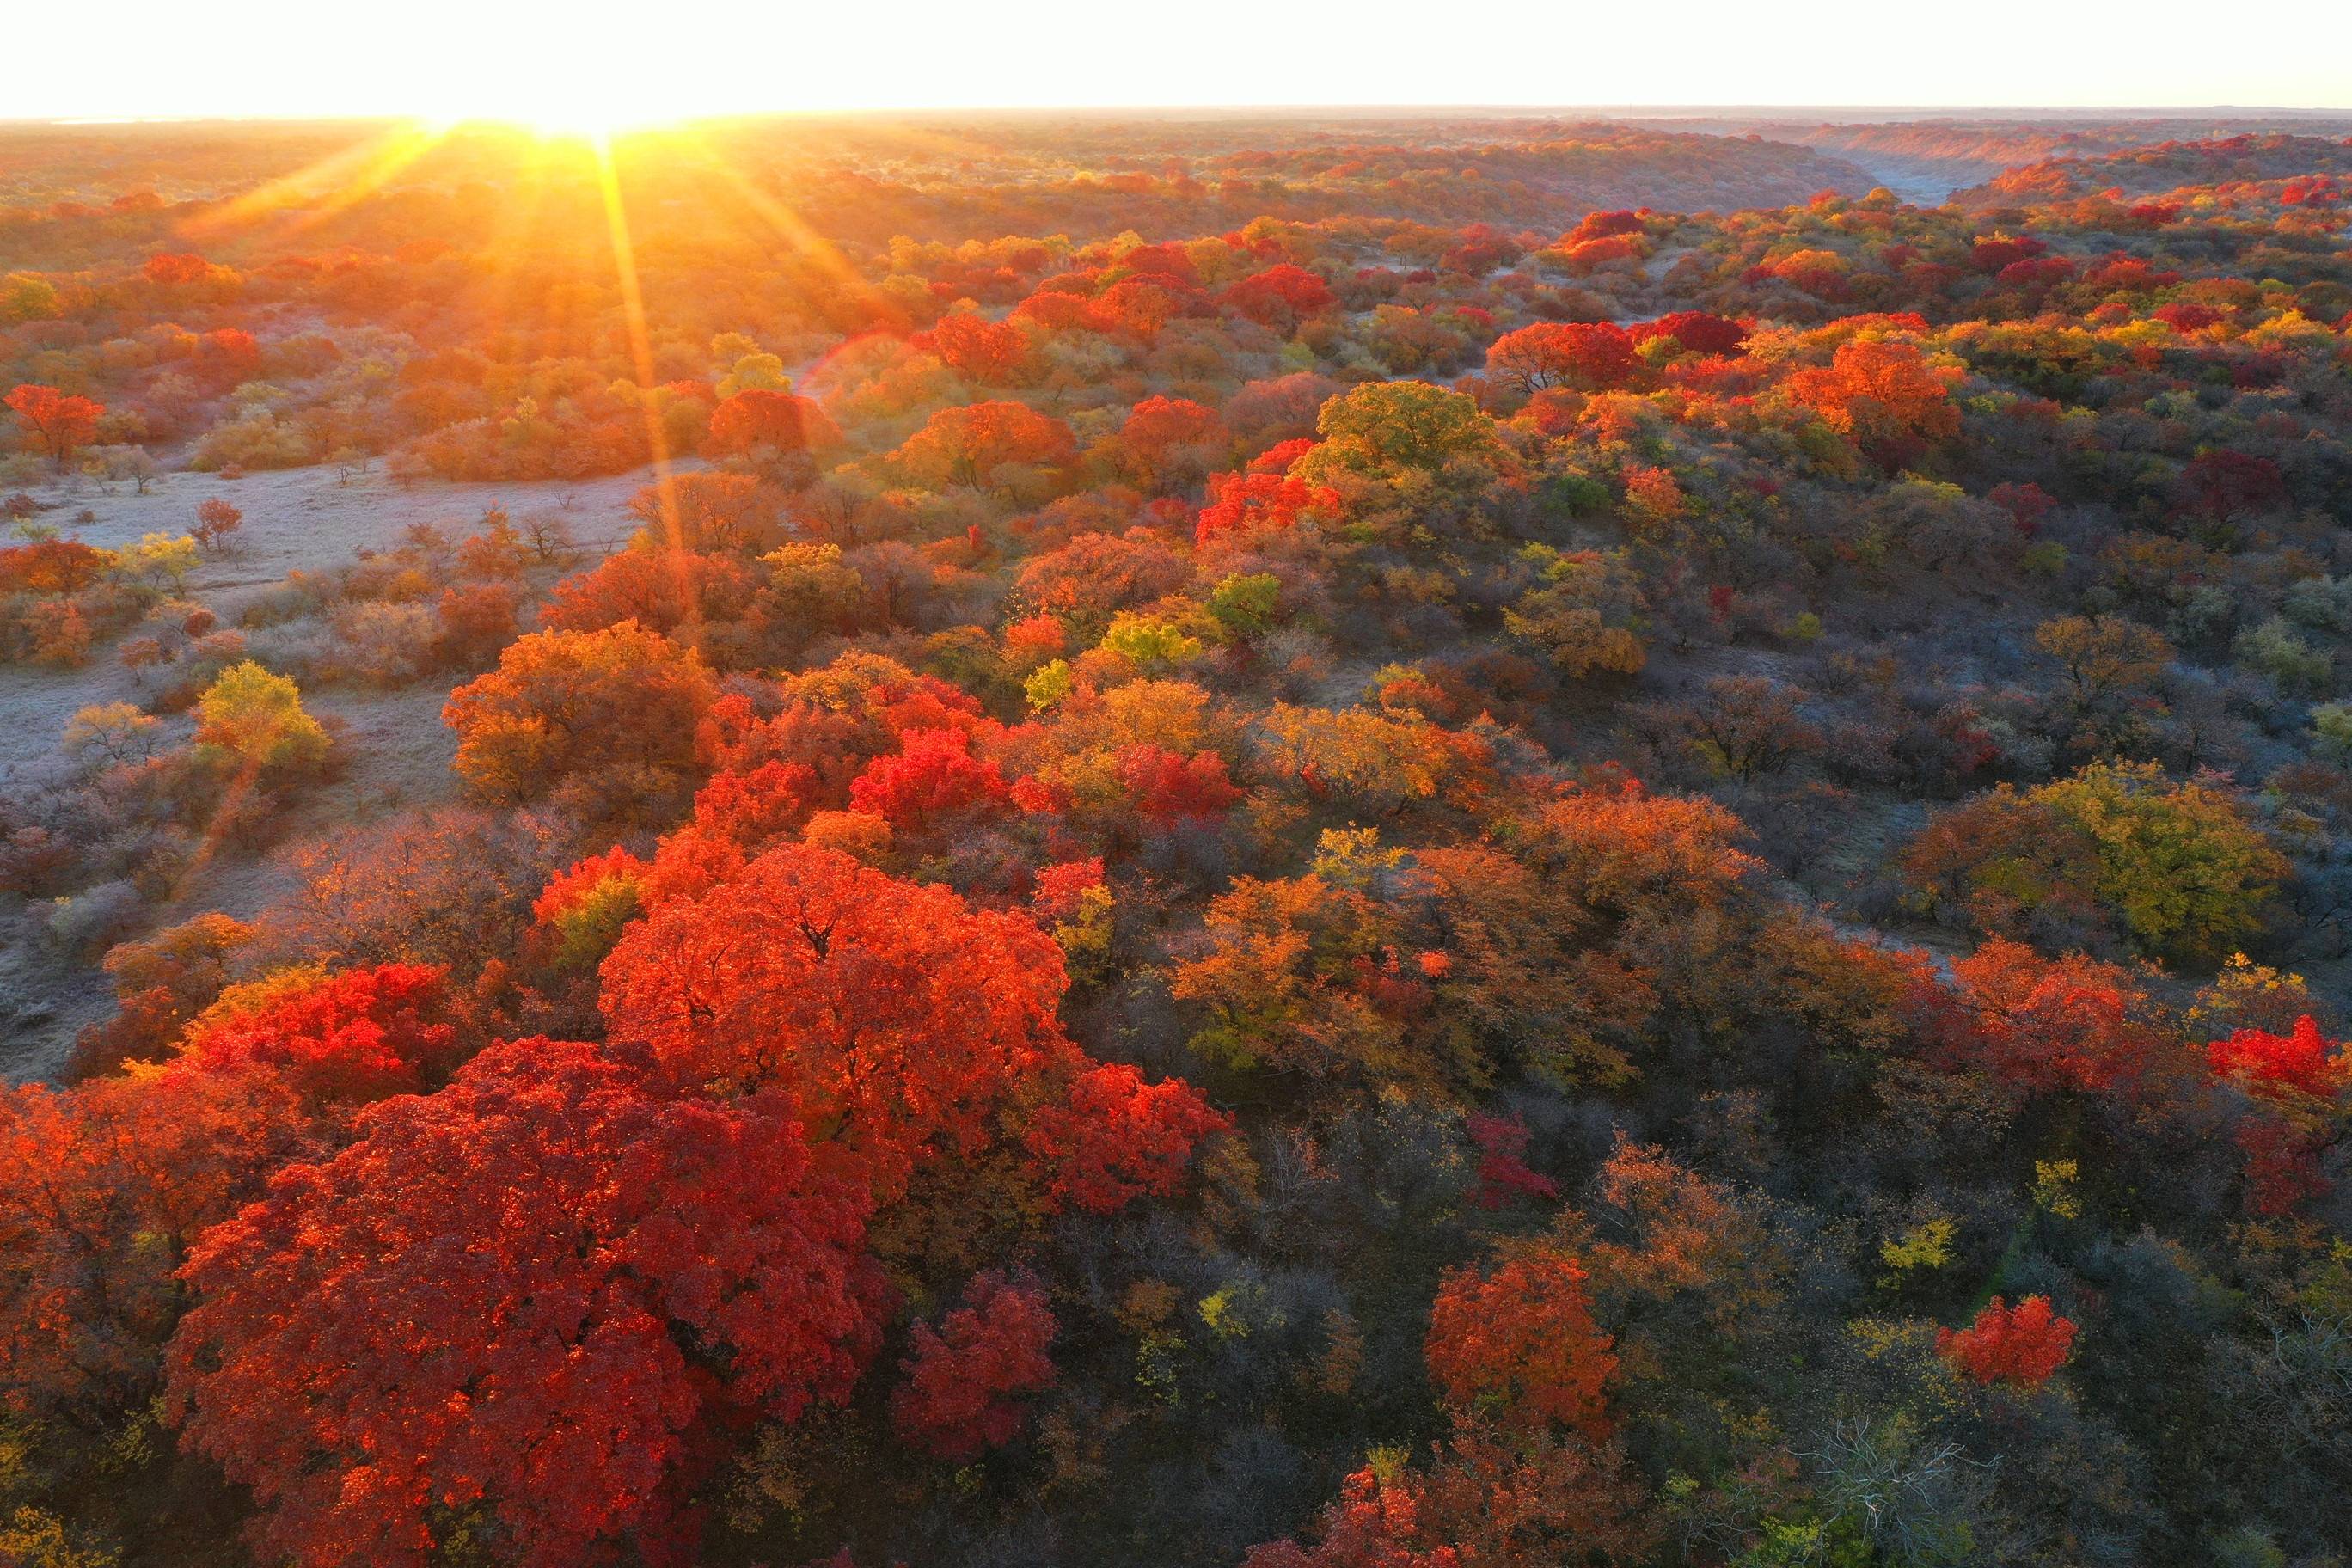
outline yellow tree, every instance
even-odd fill
[[[2157,763],[2093,763],[2072,777],[2031,791],[2028,800],[2052,808],[2087,834],[2095,849],[2095,895],[2116,910],[2131,937],[2147,950],[2185,958],[2213,958],[2225,954],[2258,929],[2265,903],[2290,868],[2228,793],[2200,782],[2172,783]]]
[[[224,670],[198,700],[196,742],[200,751],[228,758],[247,768],[287,770],[312,766],[325,758],[330,739],[318,721],[303,710],[297,683],[248,659]]]

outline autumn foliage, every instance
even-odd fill
[[[974,909],[948,890],[897,880],[835,851],[789,844],[769,850],[706,895],[667,901],[627,930],[604,967],[603,1006],[614,1039],[643,1046],[677,1082],[786,1092],[811,1125],[828,1129],[879,1193],[898,1193],[910,1175],[937,1159],[975,1157],[993,1144],[1005,1120],[1034,1118],[1031,1151],[1047,1161],[1046,1181],[1076,1203],[1105,1207],[1124,1194],[1166,1189],[1186,1150],[1213,1121],[1184,1089],[1096,1077],[1055,1016],[1066,981],[1061,950],[1024,915]],[[1042,1109],[1067,1096],[1108,1115],[1101,1124]],[[1120,1142],[1122,1125],[1142,1136]]]
[[[1961,378],[1957,367],[1935,364],[1915,346],[1898,340],[1854,340],[1837,347],[1828,366],[1800,370],[1786,382],[1789,395],[1874,454],[1897,455],[1958,433],[1960,420],[1949,395]]]
[[[748,453],[762,449],[782,454],[819,451],[839,444],[840,433],[822,406],[809,398],[787,392],[753,388],[737,392],[711,410],[708,440],[709,449],[719,455]]]
[[[1039,467],[1066,462],[1075,454],[1075,440],[1066,424],[1014,402],[992,401],[941,410],[899,448],[896,459],[910,473],[940,484],[986,488],[997,482],[1009,466]]]
[[[1242,279],[1227,288],[1222,300],[1244,315],[1262,324],[1279,329],[1294,328],[1297,322],[1331,308],[1336,299],[1319,276],[1294,265],[1283,264]]]
[[[185,1277],[199,1298],[173,1345],[172,1398],[190,1445],[215,1458],[264,1504],[254,1531],[258,1549],[295,1563],[425,1563],[436,1555],[436,1521],[475,1514],[523,1560],[581,1562],[599,1542],[629,1538],[658,1544],[694,1430],[729,1406],[794,1415],[812,1401],[841,1399],[875,1348],[887,1289],[859,1251],[866,1210],[857,1190],[814,1173],[786,1099],[759,1093],[724,1103],[650,1098],[637,1075],[589,1047],[535,1039],[493,1047],[436,1096],[394,1100],[361,1117],[359,1142],[327,1163],[293,1165],[272,1179],[267,1199],[212,1231],[190,1258]],[[686,1345],[701,1346],[725,1371],[688,1360]]]
[[[1149,1083],[1133,1067],[1106,1063],[1082,1070],[1069,1083],[1063,1098],[1037,1109],[1023,1138],[1026,1150],[1040,1170],[1048,1200],[1099,1214],[1109,1214],[1140,1196],[1169,1196],[1181,1189],[1193,1151],[1202,1138],[1231,1127],[1231,1118],[1210,1108],[1192,1088],[1177,1080]]]
[[[934,328],[911,339],[916,345],[937,354],[942,361],[982,385],[1008,385],[1023,378],[1029,356],[1029,342],[1019,329],[1009,321],[991,321],[975,314],[959,313],[943,317]]]
[[[1553,1248],[1538,1247],[1504,1258],[1488,1271],[1466,1268],[1451,1272],[1439,1288],[1424,1352],[1433,1383],[1444,1401],[1460,1410],[1484,1412],[1506,1426],[1538,1429],[1551,1423],[1595,1440],[1607,1436],[1611,1424],[1605,1391],[1616,1366],[1610,1336],[1593,1323],[1584,1270],[1573,1258]]]
[[[1486,359],[1489,374],[1531,391],[1564,385],[1584,391],[1606,391],[1624,384],[1635,367],[1634,341],[1625,329],[1608,323],[1548,323],[1521,329],[1496,340]]]
[[[947,1314],[938,1327],[918,1324],[891,1402],[891,1424],[901,1437],[950,1462],[962,1462],[1013,1438],[1024,1415],[1021,1398],[1052,1386],[1055,1371],[1046,1353],[1058,1327],[1041,1288],[1032,1279],[1013,1280],[993,1270],[974,1278],[964,1292],[964,1304]]]
[[[186,1071],[222,1076],[257,1075],[282,1083],[308,1104],[352,1104],[433,1089],[454,1068],[463,1041],[442,970],[432,966],[395,963],[330,975],[296,974],[282,982],[264,982],[215,1005],[188,1031],[174,1065]]]
[[[61,471],[75,450],[93,439],[103,408],[98,402],[84,396],[61,393],[57,387],[37,384],[20,384],[12,389],[0,403],[15,415],[27,437],[54,459],[54,466]]]
[[[1948,994],[1937,990],[1924,1002],[1928,1024],[1957,1057],[1979,1064],[1999,1081],[2031,1093],[2069,1089],[2085,1092],[2129,1091],[2156,1064],[2162,1047],[2161,1036],[2147,1018],[2147,996],[2122,969],[2078,955],[2050,961],[2018,942],[1995,940],[1951,965],[1956,984]]]
[[[2022,1299],[2012,1308],[1995,1296],[1967,1329],[1938,1331],[1937,1348],[1970,1379],[1981,1384],[2003,1384],[2025,1389],[2039,1387],[2065,1363],[2077,1333],[2075,1323],[2054,1313],[2047,1296],[2035,1295]]]
[[[505,127],[0,127],[0,1564],[547,1568],[1032,1563],[1038,1568],[1506,1568],[2346,1561],[2352,1068],[2340,1005],[2352,931],[2352,127],[2242,121],[2203,117],[1596,122],[1517,114],[729,118],[602,143]],[[1096,41],[1198,18],[1099,16]],[[1313,68],[1244,28],[1227,52]],[[1490,54],[1536,47],[1475,16]]]
[[[1425,1471],[1407,1471],[1390,1456],[1345,1478],[1339,1500],[1323,1511],[1312,1546],[1286,1539],[1254,1548],[1244,1568],[1461,1568],[1472,1563],[1503,1568],[1549,1568],[1581,1554],[1606,1554],[1609,1561],[1638,1561],[1650,1535],[1639,1516],[1638,1490],[1608,1454],[1572,1437],[1501,1433],[1472,1426],[1439,1447]]]
[[[1294,528],[1309,516],[1332,513],[1339,503],[1336,490],[1286,475],[1251,472],[1212,476],[1208,484],[1209,502],[1202,510],[1195,522],[1195,539],[1203,544],[1222,535]]]
[[[519,800],[543,795],[570,776],[612,774],[630,768],[656,777],[686,773],[700,763],[700,721],[716,693],[699,657],[632,620],[591,631],[551,630],[525,636],[504,650],[498,668],[451,693],[444,721],[458,734],[457,771],[475,789],[494,799]]]
[[[850,804],[854,809],[873,814],[901,828],[918,827],[1006,801],[1010,789],[994,762],[971,754],[970,736],[956,729],[912,731],[904,737],[899,752],[873,760],[851,784]]]
[[[0,1385],[12,1415],[90,1419],[151,1396],[163,1352],[184,1296],[175,1272],[188,1247],[256,1193],[260,1178],[292,1149],[296,1117],[283,1092],[265,1079],[199,1076],[156,1094],[137,1079],[113,1077],[66,1093],[37,1085],[10,1089],[0,1100]]]
[[[2268,1098],[2293,1094],[2325,1098],[2339,1092],[2347,1083],[2347,1062],[2342,1043],[2325,1038],[2315,1017],[2307,1014],[2298,1017],[2290,1032],[2282,1036],[2258,1028],[2242,1028],[2208,1046],[2208,1059],[2215,1076],[2243,1084],[2252,1093]]]

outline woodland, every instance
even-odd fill
[[[2352,125],[2002,121],[1842,125],[1208,115],[725,121],[602,140],[404,125],[0,126],[0,1564],[26,1568],[2346,1568],[2352,1530]]]

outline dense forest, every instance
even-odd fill
[[[0,1563],[54,1568],[208,1565],[1323,1568],[2343,1566],[2352,1526],[2352,143],[2320,127],[2197,136],[2003,121],[1782,137],[1571,120],[1234,116],[741,121],[589,142],[474,126],[0,128]],[[1940,205],[1878,186],[1874,153],[1957,166]]]

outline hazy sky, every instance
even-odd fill
[[[566,5],[464,0],[104,0],[14,7],[5,33],[16,65],[0,83],[0,118],[362,114],[508,117],[586,123],[751,110],[1060,105],[1434,104],[2352,107],[2352,3],[2289,3],[2242,12],[2212,4],[2003,0],[1921,5],[1895,0],[1616,1],[1514,0],[1472,5],[1202,0],[573,0]]]

